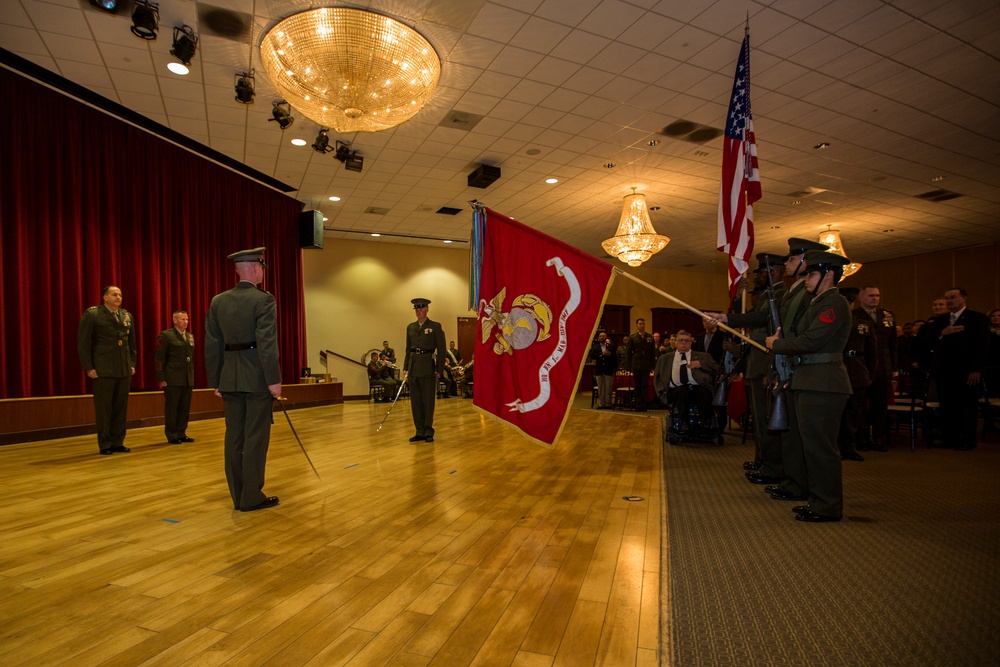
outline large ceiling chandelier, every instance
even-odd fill
[[[282,19],[264,35],[260,48],[263,67],[271,81],[291,106],[316,123],[343,133],[381,130],[393,127],[413,117],[431,97],[440,76],[440,60],[430,43],[412,28],[389,17],[358,9],[337,7],[312,9]]]
[[[847,256],[845,252],[839,230],[831,230],[828,224],[828,230],[819,234],[818,241],[828,246],[832,252],[846,258]],[[844,267],[843,279],[857,272],[863,264],[851,261],[848,265]]]
[[[602,246],[606,252],[633,267],[637,267],[667,246],[670,241],[669,237],[657,234],[651,222],[644,194],[636,194],[634,186],[633,193],[624,197],[624,204],[619,224],[615,236],[602,242]]]

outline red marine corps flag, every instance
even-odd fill
[[[475,353],[474,405],[479,411],[506,422],[543,446],[553,447],[566,419],[612,278],[612,266],[496,212],[476,207],[473,229],[471,304],[478,312]]]
[[[717,250],[730,254],[729,272],[730,300],[735,298],[738,284],[747,267],[753,253],[754,239],[752,206],[762,195],[751,110],[749,88],[750,79],[749,36],[747,27],[737,64],[725,131],[719,206]]]

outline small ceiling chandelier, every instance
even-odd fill
[[[819,234],[818,241],[830,247],[830,251],[843,257],[847,257],[843,247],[841,236],[839,231],[830,229],[831,225],[828,225],[828,230]],[[844,267],[843,277],[845,278],[857,272],[862,267],[862,263],[852,262]]]
[[[295,109],[318,124],[341,133],[364,131],[373,132],[393,127],[413,117],[431,97],[440,76],[440,61],[431,44],[412,28],[389,17],[363,10],[344,7],[310,9],[281,20],[263,36],[260,49],[263,67],[274,85]]]
[[[669,237],[657,234],[651,222],[644,194],[635,193],[636,188],[632,187],[633,193],[624,197],[624,204],[619,224],[615,236],[602,242],[602,246],[606,252],[633,267],[637,267],[667,246],[670,241]]]

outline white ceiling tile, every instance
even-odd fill
[[[618,74],[623,72],[644,56],[645,52],[637,48],[614,41],[587,63],[593,67]]]
[[[600,4],[601,0],[545,0],[534,13],[544,18],[571,26],[575,26],[579,23]]]
[[[573,30],[551,50],[551,55],[580,64],[585,64],[589,62],[606,47],[612,42],[607,38],[577,30]]]
[[[449,57],[456,63],[482,68],[486,68],[505,46],[498,42],[466,34],[459,40]]]
[[[494,4],[486,4],[479,12],[467,31],[471,34],[501,42],[508,42],[517,33],[530,17],[531,14]]]
[[[40,55],[48,57],[49,52],[44,41],[38,33],[30,28],[0,24],[0,43],[3,47],[24,57],[31,55]]]
[[[571,28],[544,19],[537,16],[532,16],[513,38],[509,40],[510,45],[539,53],[547,53],[571,32]]]
[[[603,0],[577,27],[582,30],[613,39],[617,38],[643,18],[646,12],[642,9],[628,3],[617,0]]]
[[[533,70],[526,75],[526,78],[532,80],[554,85],[559,85],[582,68],[576,63],[549,56],[543,59]]]

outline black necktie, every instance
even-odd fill
[[[685,385],[689,383],[689,378],[687,366],[687,360],[686,353],[681,352],[681,363],[679,371],[680,383],[681,385]]]

